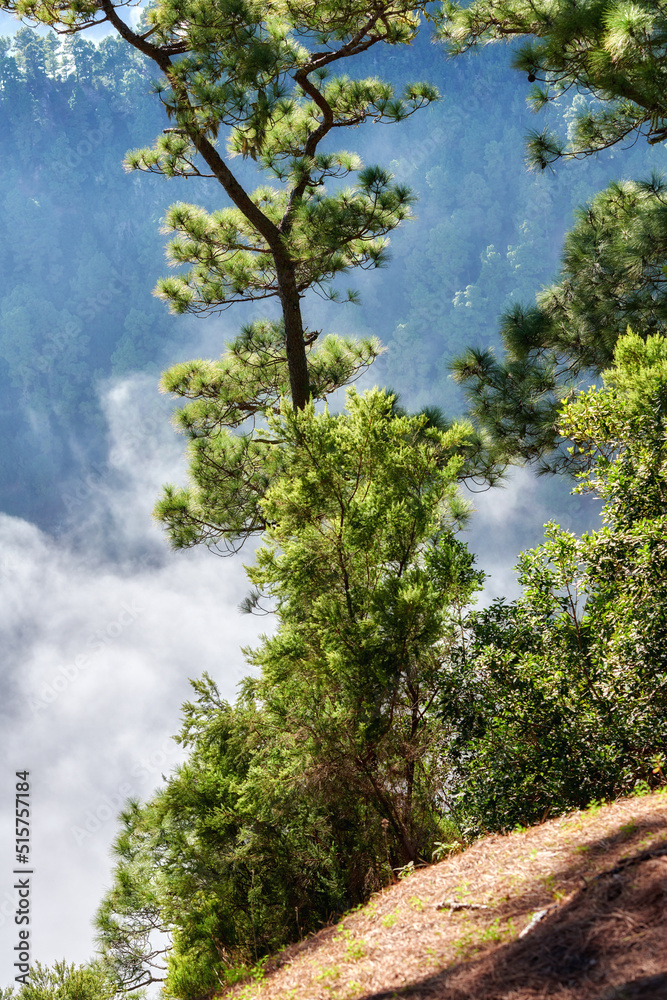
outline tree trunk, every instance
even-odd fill
[[[274,258],[284,321],[286,353],[293,409],[302,410],[310,398],[310,387],[299,293],[297,287],[293,264],[282,248],[283,234],[251,199],[205,134],[194,125],[184,129],[196,148],[234,204],[265,239]],[[166,75],[183,108],[193,111],[186,87],[172,72],[173,66],[170,56],[159,46],[154,45],[138,35],[118,17],[111,0],[99,0],[107,18],[126,41],[153,60]],[[325,135],[330,127],[321,126]]]
[[[297,289],[293,266],[274,257],[285,329],[285,342],[287,361],[290,379],[290,387],[292,403],[295,410],[302,410],[310,398],[310,386],[299,291]]]

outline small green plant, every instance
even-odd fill
[[[664,770],[666,763],[666,758],[662,753],[658,753],[651,757],[649,762],[652,769],[652,773],[660,777],[664,781],[665,779]]]
[[[473,930],[469,929],[460,934],[460,935],[454,943],[454,950],[459,957],[464,957],[474,950],[478,940]]]
[[[341,971],[339,966],[332,966],[327,968],[321,969],[315,977],[318,982],[326,982],[326,980],[332,980],[340,978]]]
[[[416,896],[412,896],[409,901],[410,904],[413,909],[420,912],[424,909],[424,901],[420,897]]]
[[[480,949],[486,944],[499,942],[506,939],[513,934],[513,925],[511,920],[505,926],[501,925],[500,918],[496,918],[486,929],[479,931],[473,927],[466,931],[454,945],[454,949],[460,956],[464,957]]]
[[[366,943],[363,939],[355,937],[353,931],[341,925],[336,932],[335,939],[338,942],[347,941],[346,958],[353,960],[357,960],[365,956],[367,949]]]
[[[366,942],[361,939],[357,939],[357,940],[349,942],[346,951],[346,957],[351,960],[355,961],[364,957],[367,953],[367,947]]]
[[[402,880],[407,878],[414,874],[415,870],[415,866],[413,861],[409,861],[411,862],[400,868],[394,870],[399,880]]]
[[[452,854],[457,853],[462,850],[465,846],[462,841],[457,839],[450,842],[444,842],[436,841],[432,853],[432,862],[438,862]]]
[[[238,994],[239,1000],[253,1000],[253,994],[255,994],[255,984],[249,984],[242,988]]]
[[[266,979],[266,965],[270,956],[265,956],[250,968],[241,966],[231,970],[226,970],[224,977],[224,986],[232,986],[244,980],[250,980],[247,985],[243,987],[238,995],[239,1000],[254,1000],[256,986],[261,984]],[[285,1000],[292,1000],[292,994],[285,994]]]
[[[564,892],[556,887],[555,876],[552,872],[543,879],[543,884],[546,890],[550,892],[554,900],[558,901],[564,897]]]
[[[392,927],[397,923],[398,919],[398,914],[395,910],[394,912],[386,914],[381,920],[383,926],[388,929]]]

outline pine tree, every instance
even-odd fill
[[[562,156],[586,156],[640,133],[653,145],[667,139],[667,105],[665,39],[667,24],[664,7],[653,0],[642,0],[631,4],[601,0],[476,0],[466,7],[453,0],[447,0],[441,9],[439,34],[454,55],[478,45],[501,39],[526,38],[516,50],[513,63],[533,85],[529,99],[537,111],[572,87],[595,99],[578,113],[570,142],[548,129],[532,133],[529,143],[529,156],[535,166],[545,168]]]
[[[449,736],[433,709],[443,682],[444,664],[466,604],[482,582],[472,556],[452,532],[467,510],[457,491],[462,459],[457,453],[471,432],[465,423],[439,431],[426,417],[397,414],[391,397],[377,389],[361,394],[350,388],[345,413],[317,412],[313,403],[296,412],[287,404],[268,424],[281,443],[281,464],[261,503],[268,527],[249,576],[255,587],[247,609],[275,608],[277,629],[246,656],[256,668],[233,708],[222,701],[210,677],[194,683],[197,702],[184,705],[184,726],[177,740],[189,749],[186,762],[147,806],[129,806],[116,845],[113,884],[99,912],[98,926],[105,955],[128,985],[151,981],[164,957],[156,954],[148,932],[155,926],[173,935],[165,988],[167,995],[195,1000],[234,978],[234,965],[254,963],[363,899],[393,876],[388,869],[427,859],[448,830],[444,804],[452,775],[440,766]]]
[[[171,206],[163,228],[172,235],[167,254],[173,266],[188,269],[160,281],[155,292],[177,313],[212,314],[238,302],[278,299],[282,316],[247,326],[218,362],[193,362],[166,373],[162,388],[194,402],[177,419],[192,439],[192,477],[196,481],[205,465],[207,483],[218,496],[222,530],[212,532],[201,522],[197,496],[168,486],[156,512],[177,546],[222,538],[233,547],[260,527],[256,504],[267,486],[270,441],[248,428],[287,393],[297,410],[346,384],[373,361],[380,349],[378,342],[328,337],[317,345],[321,332],[306,327],[301,302],[309,290],[337,300],[333,279],[355,268],[379,268],[387,259],[387,234],[410,216],[413,194],[378,165],[364,168],[356,154],[332,149],[330,141],[338,132],[369,122],[396,123],[438,98],[436,89],[424,83],[409,84],[399,97],[389,83],[376,77],[350,78],[342,68],[378,44],[408,45],[415,36],[424,2],[397,0],[298,3],[225,0],[221,3],[163,0],[149,8],[135,32],[111,1],[46,4],[40,0],[10,0],[4,7],[71,34],[105,22],[161,71],[155,89],[170,121],[152,147],[129,152],[126,167],[179,178],[207,178],[222,189],[229,204],[215,213],[185,202]],[[232,166],[234,156],[252,160],[273,182],[250,192]],[[340,184],[355,174],[351,188]]]
[[[131,46],[152,60],[161,75],[155,88],[171,122],[151,147],[128,154],[127,167],[178,177],[208,177],[220,185],[232,206],[214,214],[189,204],[173,205],[164,223],[173,236],[168,253],[174,265],[190,265],[190,270],[159,282],[157,292],[177,312],[212,313],[234,302],[278,297],[282,314],[284,346],[293,405],[300,409],[311,396],[306,348],[319,334],[305,327],[300,300],[310,288],[335,297],[330,280],[354,267],[378,267],[386,260],[386,234],[408,217],[412,196],[406,186],[393,184],[387,171],[374,167],[363,170],[356,156],[322,147],[339,130],[367,122],[397,122],[437,98],[436,89],[425,84],[408,85],[402,97],[396,96],[391,85],[375,77],[352,79],[345,75],[330,77],[330,72],[378,44],[408,44],[415,35],[423,3],[383,0],[374,4],[320,0],[311,4],[240,2],[198,3],[165,0],[149,8],[137,32],[130,28],[111,1],[45,4],[40,0],[9,0],[3,8],[72,33],[106,22]],[[250,158],[280,186],[248,191],[229,164],[229,155]],[[357,172],[356,186],[326,194],[326,181],[343,179]],[[220,150],[224,138],[228,155]]]
[[[628,325],[650,334],[667,329],[667,304],[665,293],[667,258],[667,184],[656,175],[646,182],[613,183],[577,212],[576,224],[566,237],[558,282],[538,294],[535,306],[516,305],[501,318],[501,331],[506,353],[501,361],[489,350],[469,349],[452,364],[455,378],[466,386],[470,412],[510,456],[540,461],[543,469],[563,468],[577,462],[557,430],[559,404],[584,378],[593,379],[611,364],[618,339],[625,334]]]

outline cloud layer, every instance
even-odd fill
[[[32,957],[47,963],[66,956],[69,961],[86,961],[93,949],[92,917],[110,876],[109,848],[115,834],[117,813],[128,795],[146,799],[180,758],[171,736],[179,729],[180,706],[190,695],[189,679],[207,671],[216,678],[225,697],[233,700],[237,683],[247,670],[240,647],[252,643],[268,622],[240,615],[236,609],[247,589],[241,558],[222,560],[205,551],[171,553],[149,515],[162,481],[183,478],[182,441],[173,433],[151,379],[135,378],[108,386],[104,399],[109,431],[109,462],[66,489],[71,524],[54,540],[26,521],[0,514],[0,629],[2,636],[1,707],[5,765],[0,780],[4,868],[0,873],[0,985],[14,980],[12,950],[18,939],[14,918],[17,892],[10,867],[14,853],[14,771],[31,771]]]

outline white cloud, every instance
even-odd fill
[[[462,536],[477,556],[477,564],[487,575],[484,591],[478,603],[487,606],[496,598],[516,599],[521,592],[514,569],[521,551],[539,545],[544,538],[544,525],[552,519],[568,530],[580,532],[593,528],[598,520],[599,504],[587,497],[571,497],[572,482],[564,478],[538,477],[527,468],[514,468],[509,471],[505,486],[465,496],[472,501],[475,512],[471,520],[470,530]]]
[[[3,835],[0,850],[6,866],[0,872],[0,984],[13,980],[13,949],[18,940],[12,914],[16,892],[12,887],[14,771],[26,768],[31,772],[33,878],[31,940],[33,958],[48,962],[62,957],[79,962],[91,956],[93,945],[92,915],[110,878],[109,848],[116,830],[115,817],[126,796],[147,797],[179,759],[179,748],[170,738],[179,728],[180,706],[192,693],[187,680],[206,670],[216,678],[225,697],[233,700],[237,683],[247,670],[239,647],[253,643],[268,621],[240,615],[236,608],[248,589],[240,558],[221,560],[204,550],[171,553],[149,514],[162,481],[183,478],[183,443],[168,425],[165,406],[158,398],[152,379],[132,378],[109,386],[104,399],[109,429],[109,464],[69,487],[70,527],[57,539],[24,521],[0,514],[0,629],[3,634],[2,700],[4,761],[0,790]]]

